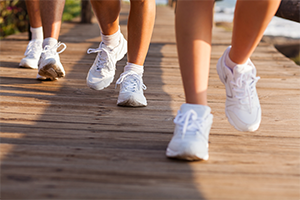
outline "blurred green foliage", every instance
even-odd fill
[[[8,35],[15,34],[15,33],[28,31],[29,21],[27,14],[25,1],[23,0],[0,0],[0,38],[2,38]],[[80,15],[81,8],[80,5],[81,0],[66,0],[64,11],[62,19],[64,21],[69,21],[76,17]]]
[[[26,12],[26,8],[25,1],[19,0],[1,0],[0,3],[0,38],[2,38],[5,36],[16,33],[26,31],[28,28],[28,22]]]
[[[63,14],[62,19],[64,21],[69,21],[76,17],[80,15],[81,9],[81,0],[66,0],[66,1]]]
[[[297,65],[300,65],[300,52],[299,55],[295,57],[291,58]]]

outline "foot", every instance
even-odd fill
[[[95,49],[88,49],[87,54],[93,53],[97,53],[97,56],[93,64],[88,73],[86,80],[89,87],[96,90],[101,90],[109,86],[113,80],[114,78],[116,67],[116,62],[122,59],[127,52],[127,42],[122,34],[121,35],[119,45],[113,49],[108,48],[103,42],[100,43],[99,48]]]
[[[177,116],[174,120],[175,126],[174,134],[167,148],[166,155],[167,157],[180,159],[192,161],[195,160],[208,160],[209,156],[208,151],[208,144],[209,134],[213,120],[213,116],[214,115],[210,114],[211,110],[208,106],[189,104],[183,104],[178,112]]]
[[[122,73],[116,83],[118,85],[119,83],[120,87],[120,90],[117,105],[121,106],[136,107],[142,107],[147,106],[147,102],[142,90],[146,90],[146,86],[143,83],[142,77],[137,74],[136,72],[132,71],[127,71]]]
[[[41,55],[42,49],[42,42],[44,41],[40,40],[36,39],[37,40],[31,40],[27,46],[26,50],[24,54],[25,56],[21,61],[19,65],[21,67],[33,69],[38,69],[38,63]]]
[[[226,87],[226,103],[225,112],[229,122],[239,131],[248,131],[252,132],[258,130],[261,120],[261,109],[256,89],[256,84],[260,77],[256,77],[256,69],[252,62],[248,59],[247,63],[242,65],[238,65],[231,71],[225,64],[225,59],[230,50],[229,46],[221,58],[219,60],[217,64],[217,69],[220,79]]]
[[[65,71],[60,61],[59,54],[63,52],[66,48],[66,45],[63,43],[58,43],[52,47],[46,45],[43,50],[41,56],[39,63],[39,69],[38,74],[41,76],[54,80],[65,76]],[[57,53],[57,49],[62,45],[64,46],[63,49],[58,52]]]

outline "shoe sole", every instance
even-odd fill
[[[65,76],[64,72],[56,65],[56,61],[54,59],[50,61],[40,69],[39,70],[38,74],[47,78],[53,79],[60,78]]]
[[[228,120],[231,125],[233,125],[236,130],[243,132],[255,132],[257,129],[258,131],[258,129],[260,125],[260,120],[257,124],[250,126],[254,128],[251,129],[245,130],[243,130],[236,126],[232,119],[230,117],[227,113],[227,111],[225,108],[225,113]]]
[[[101,90],[107,88],[109,86],[111,86],[109,85],[113,82],[114,78],[114,75],[112,78],[111,76],[111,80],[107,83],[109,84],[107,84],[102,87],[98,87],[98,85],[94,83],[90,83],[89,81],[86,82],[88,87],[89,87],[94,90]]]
[[[130,99],[120,102],[117,103],[118,106],[129,107],[146,107],[147,105],[148,104],[144,104],[137,101],[131,98]]]
[[[51,78],[43,77],[39,77],[41,78],[36,78],[37,80],[42,81],[54,81],[58,79],[56,78]]]
[[[177,159],[191,161],[207,160],[209,159],[209,155],[208,154],[203,157],[203,158],[196,155],[190,155],[178,152],[175,152],[171,150],[168,148],[167,150],[167,154],[166,155],[168,158]]]

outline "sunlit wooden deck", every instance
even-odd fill
[[[83,199],[198,199],[210,200],[214,199],[259,200],[299,200],[300,196],[300,75],[300,67],[280,54],[274,47],[262,42],[253,54],[252,59],[258,70],[258,74],[261,78],[257,86],[263,113],[263,117],[260,129],[253,133],[238,132],[228,123],[224,113],[225,93],[224,87],[218,78],[215,66],[219,57],[230,43],[231,33],[219,28],[214,28],[212,54],[208,96],[214,119],[210,137],[210,159],[206,162],[184,162],[166,159],[165,150],[172,135],[174,126],[172,121],[179,107],[184,101],[184,96],[177,58],[174,29],[174,11],[168,7],[158,7],[156,23],[151,45],[145,65],[144,81],[148,88],[145,93],[149,105],[144,108],[125,108],[116,106],[118,91],[113,84],[103,91],[93,91],[86,86],[85,78],[95,56],[85,54],[88,47],[97,47],[100,40],[98,24],[93,24],[63,23],[60,40],[69,46],[60,56],[67,73],[66,78],[53,82],[42,82],[35,80],[36,70],[23,69],[18,67],[28,42],[26,33],[10,36],[0,42],[1,97],[1,199]],[[126,38],[126,25],[129,6],[123,5],[121,17],[121,29]],[[116,78],[122,73],[126,58],[118,63]]]

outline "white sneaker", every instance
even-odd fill
[[[61,42],[58,43],[52,47],[46,45],[43,50],[41,56],[39,63],[39,69],[38,74],[44,77],[49,78],[53,80],[60,78],[65,76],[65,71],[60,61],[59,54],[63,52],[66,48],[66,46],[64,43],[60,43]],[[63,45],[63,49],[58,52],[57,53],[57,49],[62,45]]]
[[[19,65],[21,67],[23,67],[33,69],[38,69],[38,63],[41,55],[42,49],[42,42],[44,41],[40,40],[36,39],[37,40],[31,40],[28,44],[26,50],[24,54],[25,56],[21,61]]]
[[[209,134],[213,120],[213,116],[214,115],[210,114],[211,110],[208,106],[188,104],[183,104],[178,112],[177,116],[174,120],[175,126],[174,134],[167,148],[166,155],[167,157],[180,159],[187,160],[208,160],[209,156],[208,151],[208,144]]]
[[[117,105],[122,106],[136,107],[140,107],[147,106],[147,102],[145,97],[142,91],[147,89],[145,85],[143,83],[142,77],[139,76],[136,72],[132,71],[126,71],[121,74],[119,79],[117,80],[116,85],[120,84],[120,90],[118,98]]]
[[[88,73],[86,80],[89,87],[96,90],[101,90],[109,86],[113,80],[114,78],[116,67],[116,62],[122,59],[127,52],[127,42],[122,34],[121,33],[119,45],[113,49],[108,48],[102,41],[97,49],[88,49],[87,54],[94,53],[98,53],[96,58],[93,64]]]
[[[230,50],[231,47],[228,47],[221,58],[219,60],[217,64],[217,70],[220,79],[226,87],[226,105],[225,112],[229,122],[239,131],[248,131],[252,132],[258,130],[261,120],[261,109],[256,89],[256,84],[260,77],[256,77],[256,70],[253,64],[249,59],[245,65],[238,65],[233,69],[233,73],[225,64],[225,59]]]

